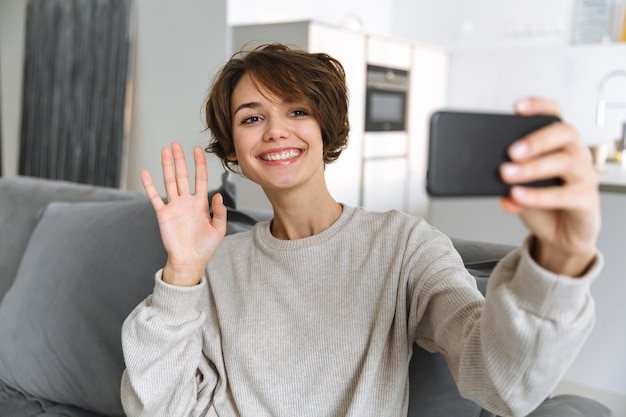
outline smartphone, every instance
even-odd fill
[[[427,181],[427,193],[432,196],[458,197],[463,196],[502,196],[508,193],[510,186],[502,181],[499,174],[499,167],[504,162],[510,160],[507,155],[507,149],[513,142],[538,129],[560,120],[553,116],[522,116],[510,114],[477,113],[449,111],[437,111],[430,118]],[[561,180],[556,178],[524,184],[528,186],[552,186],[561,184]]]

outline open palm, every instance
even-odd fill
[[[214,195],[212,202],[214,213],[211,218],[207,196],[208,184],[206,161],[203,150],[197,146],[194,150],[195,178],[195,193],[191,192],[188,172],[182,147],[179,143],[173,143],[171,147],[162,149],[162,164],[167,203],[160,196],[149,172],[144,169],[141,173],[141,179],[147,195],[155,210],[164,246],[168,255],[167,263],[163,273],[163,280],[174,285],[196,285],[200,280],[201,276],[224,236],[226,231],[226,209],[219,194]]]

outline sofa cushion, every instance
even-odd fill
[[[102,417],[100,415],[75,407],[55,403],[27,396],[0,382],[0,415],[3,417]]]
[[[14,279],[22,256],[38,220],[39,213],[50,201],[87,201],[124,200],[141,198],[143,194],[102,187],[92,186],[55,180],[18,176],[0,178],[0,229],[3,237],[0,241],[0,302]]]
[[[0,381],[29,396],[78,407],[107,416],[123,416],[119,392],[120,380],[124,367],[120,331],[123,321],[133,308],[152,292],[154,272],[165,264],[166,256],[161,241],[155,214],[147,198],[134,201],[53,203],[47,207],[28,244],[13,285],[0,305]]]
[[[408,417],[429,415],[475,417],[493,417],[494,415],[471,401],[461,397],[455,382],[442,354],[429,352],[414,344],[413,353],[409,367],[410,389]],[[514,246],[473,241],[455,238],[451,238],[452,243],[461,256],[468,271],[476,279],[477,287],[485,295],[489,276],[499,260],[515,248]]]
[[[431,353],[414,344],[413,356],[409,365],[409,384],[410,388],[408,417],[431,416],[444,416],[477,417],[494,416],[483,412],[482,408],[472,401],[461,397],[457,387],[443,356],[439,353]]]
[[[476,267],[483,269],[491,267],[510,252],[516,248],[515,246],[504,244],[477,241],[451,237],[451,242],[461,256],[466,267]]]

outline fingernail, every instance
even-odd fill
[[[515,110],[519,113],[523,113],[529,110],[531,106],[530,100],[526,99],[525,99],[518,101],[515,105]]]
[[[527,195],[527,191],[522,187],[512,187],[510,191],[511,195],[515,200],[519,201],[523,201],[525,200]]]
[[[503,163],[501,166],[501,175],[506,178],[511,179],[513,179],[519,174],[520,170],[518,166],[516,164],[512,163]]]
[[[529,153],[529,149],[526,143],[522,141],[517,141],[510,146],[509,151],[510,155],[512,159],[519,159],[523,158]]]

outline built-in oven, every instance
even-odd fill
[[[407,108],[409,88],[409,72],[405,70],[373,65],[367,65],[367,74],[366,104],[365,121],[365,131],[373,132],[392,131],[405,131],[407,128]]]

